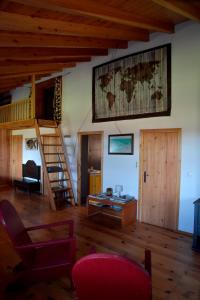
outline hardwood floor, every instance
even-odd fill
[[[45,199],[37,195],[29,195],[20,191],[15,192],[10,189],[4,189],[0,194],[0,199],[8,199],[14,204],[26,226],[73,218],[75,223],[75,230],[77,238],[77,258],[87,254],[91,246],[96,246],[98,252],[115,252],[120,253],[141,263],[143,262],[145,248],[151,249],[152,253],[152,273],[153,295],[154,300],[171,299],[176,300],[187,299],[200,300],[200,255],[191,250],[192,239],[188,236],[145,224],[139,223],[122,228],[118,222],[95,216],[95,220],[86,218],[86,207],[71,207],[61,211],[51,212]],[[12,267],[18,262],[18,258],[13,249],[2,227],[0,227],[0,279],[1,295],[0,299],[25,300],[23,299],[38,300],[70,300],[74,299],[73,294],[69,287],[69,282],[64,278],[51,282],[36,284],[22,291],[12,294],[4,294],[4,287],[7,281],[12,275]],[[64,232],[50,232],[38,231],[37,235],[32,237],[37,240],[46,238],[50,235],[58,236]]]

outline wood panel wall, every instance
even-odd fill
[[[0,129],[0,166],[1,170],[0,175],[0,187],[10,182],[10,131],[6,129]]]

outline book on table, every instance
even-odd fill
[[[134,197],[127,195],[123,195],[125,196],[119,197],[114,195],[112,196],[108,196],[104,193],[99,193],[101,194],[93,195],[89,195],[89,204],[92,205],[99,207],[109,207],[113,209],[118,212],[122,211],[122,207],[118,205],[117,204],[125,204],[130,201],[135,199],[134,198]],[[110,204],[110,205],[102,203],[100,202],[104,200],[108,200],[113,202],[111,203],[115,203],[116,205]],[[91,199],[94,198],[94,200]]]

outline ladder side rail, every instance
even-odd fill
[[[74,184],[72,179],[71,168],[70,170],[70,165],[67,153],[65,147],[64,141],[60,125],[60,123],[56,129],[60,138],[63,150],[64,156],[66,163],[68,171],[69,180],[71,184],[72,198],[73,196],[72,203],[74,206],[75,204],[75,199],[74,197],[75,193],[75,189]]]
[[[50,197],[50,205],[53,211],[54,210],[55,212],[56,208],[55,202],[54,200],[49,179],[49,176],[47,168],[46,161],[44,155],[42,144],[42,138],[41,140],[40,130],[36,119],[35,121],[35,125],[36,135],[38,140],[39,150],[40,148],[40,153],[42,161],[43,169],[45,176],[47,180],[46,179],[48,194],[49,199]]]

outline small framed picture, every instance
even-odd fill
[[[134,135],[132,134],[120,134],[116,135],[109,135],[108,138],[108,154],[121,155],[132,155],[133,153],[133,143]]]
[[[38,148],[38,142],[37,138],[26,138],[25,141],[25,146],[26,150],[37,150]]]

